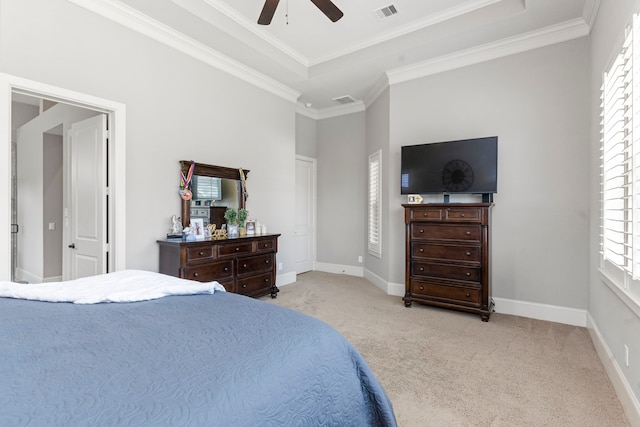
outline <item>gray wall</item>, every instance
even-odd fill
[[[380,258],[371,255],[366,252],[365,262],[366,274],[372,279],[376,278],[386,280],[391,277],[390,272],[391,266],[390,261],[396,259],[392,254],[394,250],[391,245],[394,239],[390,239],[389,213],[389,194],[393,181],[389,175],[390,165],[399,159],[391,158],[389,149],[390,143],[390,108],[389,89],[387,89],[366,109],[366,152],[367,160],[370,155],[381,149],[382,161],[382,179],[381,183],[382,191],[382,198],[381,233],[382,253]],[[365,236],[364,247],[366,251],[368,244],[368,237],[365,229]],[[366,181],[364,190],[368,195],[368,181]],[[368,210],[368,203],[365,199],[365,214]],[[404,242],[401,250],[404,250]],[[369,173],[367,168],[365,174]]]
[[[602,74],[610,65],[621,44],[625,26],[631,22],[632,13],[640,11],[640,0],[602,0],[600,7],[598,17],[591,36],[591,80],[590,84],[591,126],[590,169],[591,197],[590,210],[591,214],[590,229],[590,288],[589,313],[594,323],[594,327],[604,340],[620,368],[620,373],[625,376],[637,399],[640,400],[640,309],[637,302],[628,305],[623,297],[619,297],[603,281],[598,270],[600,257],[599,251],[600,217],[599,193],[600,189],[599,167],[600,147],[600,89],[602,81]],[[625,343],[629,349],[630,367],[625,367],[624,348]]]
[[[43,221],[42,225],[43,241],[43,281],[58,281],[62,279],[63,267],[62,247],[63,243],[63,167],[63,137],[59,135],[44,133],[42,142],[43,158],[43,169],[42,173],[43,183],[43,199],[42,203]],[[49,229],[49,223],[54,223],[54,230]]]
[[[391,238],[398,248],[403,237],[398,154],[402,145],[497,135],[499,139],[498,168],[498,192],[495,197],[491,237],[492,253],[491,261],[493,297],[583,309],[588,307],[588,281],[589,156],[589,87],[588,83],[589,47],[587,38],[575,40],[391,86],[391,157],[397,159],[391,163],[390,216]],[[394,269],[390,280],[403,282],[403,269]],[[404,253],[397,250],[392,265],[402,265]]]
[[[179,160],[191,159],[204,163],[249,169],[247,206],[251,216],[268,225],[271,232],[282,233],[279,245],[278,261],[283,263],[282,274],[293,270],[292,254],[294,214],[295,140],[295,104],[263,90],[63,0],[2,0],[0,18],[0,71],[119,102],[127,105],[126,169],[118,172],[126,175],[127,267],[158,271],[157,240],[166,234],[172,214],[180,214],[179,183]]]
[[[317,262],[362,267],[357,261],[359,256],[363,256],[366,249],[364,242],[366,226],[366,179],[367,157],[365,149],[365,112],[360,112],[342,116],[320,120],[317,125],[317,157],[318,161],[317,172],[318,177],[317,192]]]

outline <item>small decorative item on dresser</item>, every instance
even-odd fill
[[[246,235],[248,236],[252,236],[256,234],[255,222],[250,220],[246,222]]]
[[[204,240],[205,235],[204,234],[204,222],[202,218],[192,218],[191,221],[191,227],[192,233],[196,239],[197,240]]]
[[[421,195],[417,194],[410,194],[412,195],[408,195],[408,203],[411,204],[420,204],[423,202],[423,198]]]

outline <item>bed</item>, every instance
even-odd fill
[[[60,297],[56,289],[64,289],[70,282],[47,285],[21,285],[0,281],[0,369],[0,425],[23,426],[110,426],[133,425],[198,426],[396,426],[396,421],[391,402],[361,355],[336,331],[318,319],[262,301],[226,292],[214,284],[203,284],[148,272],[126,271],[72,282],[82,295],[85,287],[96,287],[98,296],[72,295]],[[165,283],[165,288],[138,294],[126,291],[153,281]],[[50,295],[43,297],[26,292],[44,286]],[[119,288],[113,284],[120,283],[121,295],[108,290]],[[38,301],[46,298],[63,302]]]

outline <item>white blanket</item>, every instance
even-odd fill
[[[62,282],[53,282],[38,284],[22,284],[4,281],[0,281],[0,297],[56,302],[70,302],[78,304],[91,304],[109,302],[130,302],[150,300],[172,295],[212,294],[216,291],[225,291],[224,287],[217,282],[210,282],[202,283],[151,272],[138,270],[125,270],[112,273]]]

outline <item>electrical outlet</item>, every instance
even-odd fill
[[[629,367],[629,349],[627,345],[625,343],[624,347],[625,355],[625,363],[626,367]]]
[[[283,264],[280,262],[278,265],[278,269],[280,272],[283,268]]]
[[[358,256],[358,263],[362,263],[363,262],[363,258],[362,256]]]

